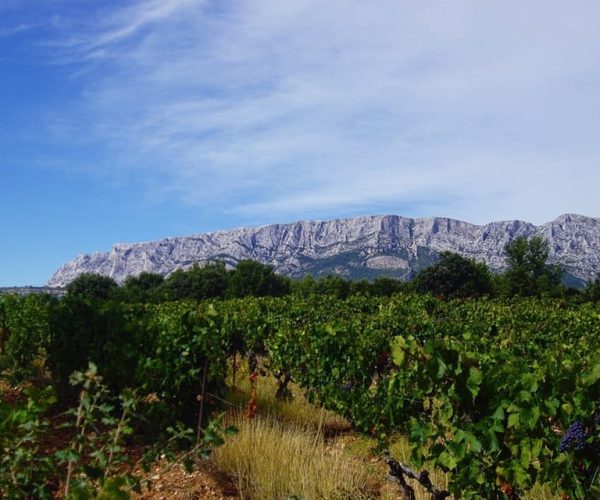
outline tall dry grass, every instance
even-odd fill
[[[234,479],[241,499],[271,500],[295,497],[305,499],[361,499],[374,498],[377,485],[373,483],[369,470],[362,462],[327,444],[321,431],[308,426],[303,427],[282,422],[272,415],[259,415],[253,419],[248,419],[238,412],[231,421],[239,428],[239,433],[215,451],[211,459],[216,466]]]

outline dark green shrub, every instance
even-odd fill
[[[133,386],[135,381],[137,366],[150,339],[145,338],[146,329],[143,320],[142,309],[110,301],[100,302],[87,300],[77,297],[67,296],[53,308],[50,321],[50,340],[48,348],[48,362],[60,399],[75,396],[68,378],[73,372],[85,369],[90,361],[95,363],[104,379],[105,384],[113,391],[119,392],[125,388]]]
[[[415,289],[421,293],[427,293],[447,299],[477,297],[492,294],[492,283],[491,274],[486,265],[450,252],[441,252],[438,262],[422,270],[414,279],[412,283]]]
[[[282,296],[290,293],[291,287],[289,278],[276,274],[271,267],[252,260],[241,260],[232,273],[229,282],[229,287],[227,293],[229,297],[240,298],[250,296],[258,297],[271,296]]]
[[[67,294],[71,297],[84,298],[94,300],[105,300],[113,296],[118,290],[118,285],[112,278],[94,273],[83,273],[73,280],[67,285]]]
[[[11,295],[0,296],[0,327],[2,338],[0,353],[4,354],[4,366],[8,369],[11,379],[16,382],[43,375],[45,357],[49,341],[49,321],[50,309],[57,299],[45,294],[33,294],[22,297]]]

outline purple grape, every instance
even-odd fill
[[[577,451],[583,451],[587,445],[587,440],[590,435],[586,430],[584,424],[580,421],[575,421],[566,431],[561,440],[559,448],[561,452],[567,452],[570,448],[574,448]]]

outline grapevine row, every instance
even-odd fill
[[[386,299],[354,296],[347,299],[291,297],[135,305],[30,299],[0,299],[0,326],[7,334],[4,362],[20,368],[17,374],[32,373],[43,357],[59,388],[67,374],[92,360],[115,391],[129,386],[156,396],[159,403],[148,408],[148,425],[159,426],[175,419],[196,419],[202,380],[207,379],[211,393],[226,395],[226,374],[232,358],[252,353],[263,357],[263,365],[279,378],[282,395],[291,380],[313,401],[346,417],[358,430],[375,436],[383,446],[397,433],[407,434],[412,444],[412,464],[451,472],[449,490],[458,497],[518,496],[540,481],[577,499],[598,495],[600,424],[596,421],[600,404],[600,312],[592,304],[570,305],[554,300],[521,299],[512,301],[484,300],[442,302],[427,296],[402,294]]]

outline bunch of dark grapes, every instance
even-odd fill
[[[341,386],[342,393],[343,392],[349,392],[351,391],[353,387],[353,383],[350,381],[345,381]]]
[[[596,425],[600,425],[600,408],[596,410],[594,417],[594,422]]]
[[[587,440],[590,436],[584,425],[581,421],[576,421],[569,427],[563,436],[560,443],[560,452],[567,452],[572,446],[577,451],[583,451],[587,445]]]

